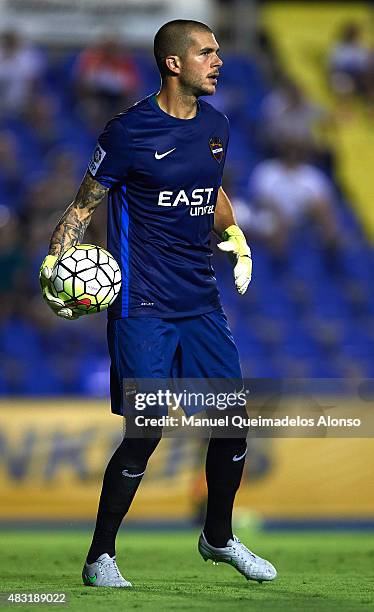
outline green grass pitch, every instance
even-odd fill
[[[153,611],[161,612],[165,610],[260,611],[301,611],[332,612],[337,611],[364,612],[374,609],[374,535],[369,533],[263,533],[240,530],[236,533],[248,547],[274,562],[278,570],[278,579],[272,583],[248,582],[230,566],[203,561],[197,551],[197,532],[128,532],[122,529],[117,548],[118,565],[127,579],[133,581],[134,589],[107,589],[83,587],[80,576],[83,559],[90,542],[89,532],[71,531],[42,532],[38,531],[0,532],[0,592],[46,593],[65,592],[67,596],[67,605],[5,604],[3,594],[0,607],[34,610],[58,609],[85,612],[120,610]]]

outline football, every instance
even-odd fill
[[[79,244],[66,250],[56,264],[51,277],[51,287],[55,296],[64,301],[65,305],[82,314],[92,314],[107,309],[109,305],[113,303],[121,288],[121,272],[117,262],[109,252],[98,246],[86,244]]]

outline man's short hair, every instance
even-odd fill
[[[204,23],[192,20],[184,20],[180,19],[171,21],[163,25],[156,34],[154,40],[154,53],[157,65],[162,77],[170,73],[165,63],[166,56],[173,55],[183,57],[191,43],[191,33],[199,31],[212,32],[211,28]]]

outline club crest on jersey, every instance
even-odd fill
[[[224,151],[221,139],[218,137],[213,136],[209,141],[209,146],[212,154],[215,160],[220,163],[223,159]]]

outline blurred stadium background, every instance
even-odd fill
[[[218,0],[0,0],[0,454],[0,520],[7,523],[92,521],[95,514],[103,467],[122,434],[121,420],[110,415],[105,314],[70,323],[53,316],[40,300],[37,275],[56,221],[75,194],[98,135],[108,118],[134,101],[158,89],[159,81],[151,50],[154,33],[162,23],[174,18],[191,18],[208,22],[217,34],[225,63],[216,96],[208,101],[227,114],[232,128],[224,186],[236,205],[239,222],[248,235],[254,254],[254,279],[244,300],[234,293],[230,266],[217,252],[215,263],[223,300],[241,356],[245,376],[263,378],[331,378],[360,382],[374,377],[374,293],[373,289],[374,191],[374,68],[373,9],[370,2],[266,2]],[[250,446],[243,486],[238,497],[236,520],[240,523],[261,521],[267,527],[305,525],[374,526],[373,443],[372,439],[250,439]],[[129,518],[141,522],[176,524],[198,522],[204,504],[203,449],[200,442],[166,439],[154,456]],[[84,241],[105,245],[105,204],[95,215]]]

